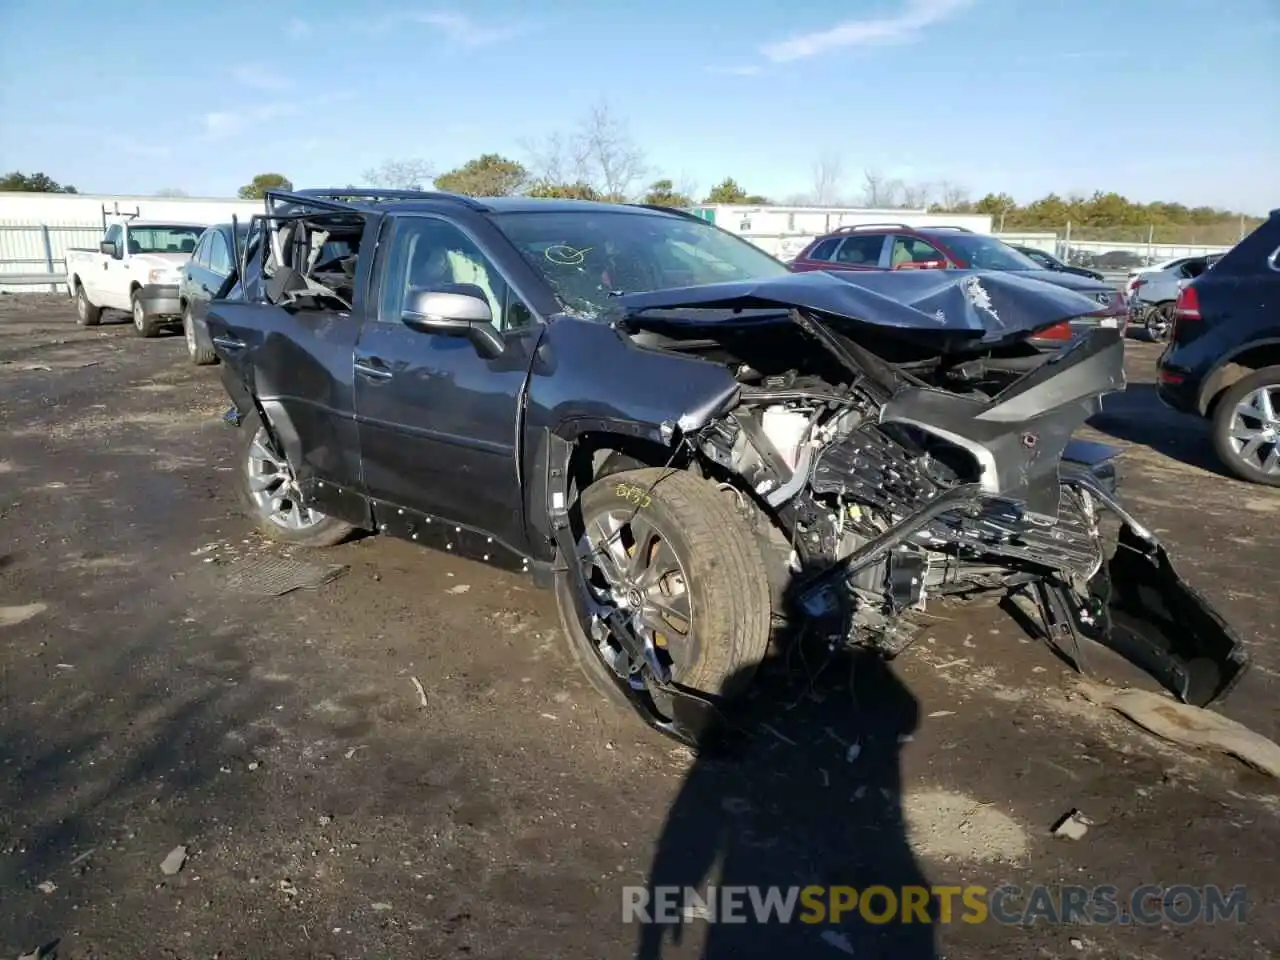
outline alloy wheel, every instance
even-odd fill
[[[1228,441],[1231,449],[1242,462],[1268,476],[1280,476],[1280,383],[1261,386],[1247,394],[1237,404],[1231,415]]]
[[[132,312],[134,325],[140,332],[144,330],[146,322],[145,313],[141,301],[136,298],[134,298]]]
[[[592,616],[587,633],[604,665],[650,702],[653,712],[664,719],[672,716],[669,696],[651,685],[652,671],[642,664],[629,664],[623,647],[608,627],[607,619],[615,610],[622,614],[634,635],[642,641],[653,660],[675,675],[695,657],[692,602],[685,568],[668,538],[646,517],[621,508],[591,518],[577,546]]]
[[[286,460],[271,449],[270,441],[265,429],[259,427],[251,443],[245,467],[249,494],[256,507],[264,518],[286,530],[299,531],[308,529],[323,521],[324,516],[304,506],[295,477]]]
[[[197,345],[193,321],[190,312],[190,308],[188,307],[183,310],[183,321],[184,331],[188,352],[190,357],[195,358],[197,353]]]
[[[1152,341],[1163,342],[1168,338],[1172,328],[1172,306],[1164,305],[1151,310],[1146,320],[1146,330]]]
[[[82,287],[77,289],[76,303],[76,307],[79,318],[83,321],[88,317],[88,307],[87,300]]]

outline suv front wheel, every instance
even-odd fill
[[[693,474],[667,468],[644,468],[614,473],[595,482],[580,495],[580,523],[575,525],[577,556],[564,559],[579,566],[587,589],[587,608],[596,612],[587,623],[579,620],[571,592],[576,581],[566,573],[557,574],[556,593],[561,620],[571,653],[597,691],[617,705],[631,703],[622,686],[628,682],[654,722],[665,724],[675,719],[670,696],[654,683],[646,667],[623,681],[613,667],[622,659],[622,647],[603,621],[613,609],[621,610],[634,634],[651,645],[678,684],[721,701],[733,700],[745,690],[764,656],[770,639],[771,605],[765,563],[752,533],[735,510],[733,497]]]
[[[1270,486],[1280,486],[1280,366],[1272,366],[1256,371],[1233,384],[1222,396],[1215,409],[1212,434],[1216,453],[1226,467],[1242,479]]]

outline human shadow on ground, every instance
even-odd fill
[[[901,802],[900,744],[918,727],[917,700],[879,655],[863,651],[819,655],[793,644],[790,655],[767,661],[755,678],[752,695],[702,735],[695,762],[671,808],[655,850],[648,881],[651,921],[639,927],[636,957],[641,960],[670,956],[713,958],[835,956],[845,952],[861,957],[925,960],[937,956],[930,922],[899,923],[900,913],[886,921],[886,894],[901,905],[903,888],[928,884],[909,847]],[[757,919],[750,891],[736,896],[744,922],[708,921],[695,900],[691,916],[681,893],[665,894],[674,908],[663,913],[662,889],[694,889],[705,899],[711,887],[756,887],[757,903],[774,886],[781,897],[814,885],[855,888],[866,913],[857,904],[832,919],[830,893],[814,891],[796,899],[790,922]],[[724,908],[723,893],[719,903],[707,901],[708,911]],[[868,900],[861,899],[873,885],[882,889]]]

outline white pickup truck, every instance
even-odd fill
[[[164,327],[181,322],[178,286],[183,266],[190,258],[207,225],[135,219],[108,225],[97,249],[71,248],[65,253],[69,295],[75,299],[79,324],[89,326],[98,325],[104,308],[131,312],[136,332],[142,337],[156,337]]]

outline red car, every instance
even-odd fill
[[[940,269],[969,269],[1026,272],[1034,278],[1090,296],[1100,305],[1098,310],[1079,319],[1043,332],[1036,340],[1042,345],[1061,344],[1071,340],[1080,329],[1108,321],[1127,327],[1130,306],[1124,294],[1104,281],[1048,269],[994,236],[976,233],[959,226],[912,227],[901,223],[847,225],[812,241],[789,264],[794,272],[821,270],[842,271]]]

